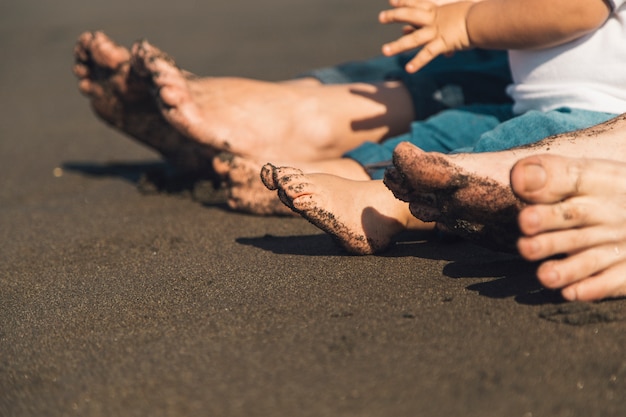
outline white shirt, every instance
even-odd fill
[[[537,50],[509,50],[509,59],[514,83],[507,88],[507,92],[514,101],[513,112],[520,114],[530,110],[546,111],[564,107],[611,113],[626,113],[626,0],[612,0],[612,12],[605,24],[594,32],[564,44],[549,48]]]

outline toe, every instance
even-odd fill
[[[88,31],[81,33],[78,38],[76,45],[77,50],[80,50],[85,51],[89,49],[94,38],[94,32],[90,31]]]
[[[147,48],[146,50],[147,41],[141,40],[134,43],[131,48],[131,65],[138,75],[143,76],[148,76],[150,71],[147,68]]]
[[[160,98],[165,105],[169,107],[176,107],[185,102],[190,101],[187,85],[187,81],[183,73],[175,66],[168,61],[158,58],[152,63],[152,71],[154,83],[159,87],[159,92]]]
[[[385,170],[383,182],[392,192],[397,199],[404,201],[409,201],[412,190],[405,181],[404,177],[398,169],[394,166],[389,168]]]
[[[305,211],[309,211],[318,206],[318,204],[315,199],[313,194],[303,194],[291,199],[291,206],[296,212],[300,213]]]
[[[233,155],[225,153],[221,153],[215,157],[212,162],[214,170],[219,176],[224,177],[228,175],[231,169],[231,165],[233,157]]]
[[[127,49],[117,44],[102,32],[96,32],[93,36],[91,51],[94,60],[98,65],[112,69],[115,69],[123,63],[130,59],[130,54]]]
[[[395,147],[393,154],[393,161],[394,165],[398,166],[402,166],[408,163],[413,161],[416,157],[424,153],[424,152],[414,145],[408,142],[402,142]]]
[[[602,299],[611,298],[622,297],[626,296],[626,263],[620,262],[601,272],[569,285],[562,289],[562,293],[565,299],[572,301],[597,301]]]
[[[89,75],[89,70],[87,66],[82,63],[76,63],[72,68],[72,70],[76,77],[80,78],[78,79],[83,79],[88,77]]]
[[[94,90],[96,85],[93,83],[88,79],[83,79],[78,82],[78,87],[80,92],[85,95],[89,96],[95,94]]]
[[[568,158],[552,155],[536,155],[521,160],[516,163],[511,172],[511,183],[514,190],[521,198],[534,203],[555,203],[569,197],[580,195],[612,195],[619,191],[626,190],[626,182],[625,178],[626,169],[623,164],[605,160],[593,160],[574,158]]]
[[[295,185],[300,181],[303,175],[302,171],[298,169],[290,167],[278,167],[273,170],[274,181],[278,186],[279,188],[288,189],[293,189]]]
[[[261,179],[264,185],[270,190],[277,190],[277,185],[275,178],[274,172],[276,169],[276,167],[270,163],[266,163],[262,168],[260,173]]]

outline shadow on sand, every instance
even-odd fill
[[[118,162],[104,163],[82,162],[66,162],[62,164],[62,168],[67,171],[79,173],[88,177],[113,178],[119,178],[135,185],[141,194],[168,194],[185,196],[206,205],[226,207],[226,195],[224,191],[219,189],[218,184],[213,180],[190,175],[182,174],[164,161],[142,161],[138,162]]]

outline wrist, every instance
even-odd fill
[[[464,15],[462,31],[463,35],[461,38],[461,49],[471,49],[474,45],[471,35],[470,30],[470,18],[471,12],[475,5],[481,1],[485,0],[469,0],[463,1],[464,11]]]

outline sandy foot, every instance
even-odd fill
[[[330,235],[350,253],[361,255],[376,253],[387,248],[396,234],[405,229],[405,225],[399,222],[393,207],[389,207],[384,201],[379,205],[375,196],[382,194],[392,197],[381,181],[355,181],[328,174],[305,174],[296,168],[276,167],[267,163],[262,169],[261,176],[266,187],[271,190],[276,190],[281,201],[287,206]]]
[[[423,221],[435,221],[444,229],[500,251],[516,251],[516,240],[520,235],[516,217],[523,205],[515,196],[509,186],[484,176],[469,172],[457,165],[446,155],[435,153],[425,153],[410,143],[401,143],[394,152],[394,167],[387,170],[384,182],[398,199],[408,202],[411,213]]]
[[[183,173],[205,177],[213,175],[211,161],[216,152],[211,148],[202,145],[177,131],[163,118],[150,92],[151,83],[148,78],[139,76],[130,66],[130,52],[125,48],[116,44],[102,32],[84,32],[79,38],[74,51],[75,61],[74,72],[78,78],[80,91],[89,98],[93,109],[98,116],[108,124],[160,153],[169,162]]]
[[[222,152],[213,160],[215,171],[221,176],[224,187],[228,192],[227,202],[231,209],[253,214],[262,215],[295,216],[294,212],[282,203],[275,193],[269,190],[262,182],[260,175],[262,164],[252,160],[235,156],[226,152]]]

